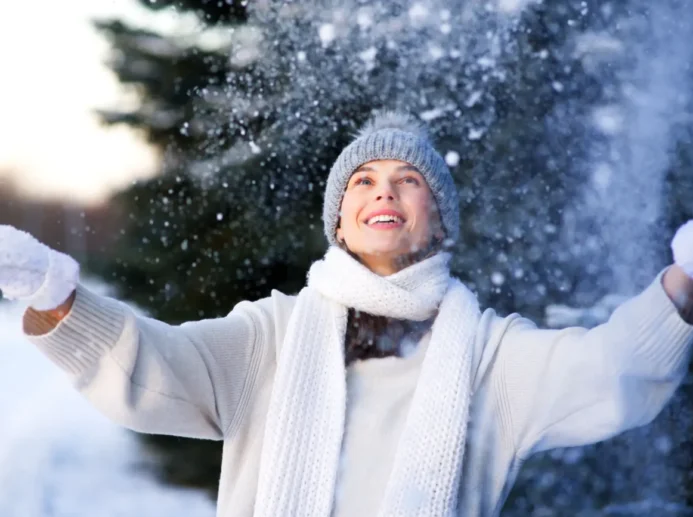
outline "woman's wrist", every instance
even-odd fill
[[[32,308],[28,308],[24,315],[23,323],[24,331],[27,335],[36,336],[45,334],[53,330],[69,313],[73,305],[76,295],[76,291],[73,291],[66,301],[54,309],[43,311],[39,311]]]
[[[689,324],[693,324],[693,279],[679,266],[675,264],[668,268],[663,276],[662,281],[663,287],[667,294],[679,311],[682,318]]]

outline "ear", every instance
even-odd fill
[[[344,241],[343,231],[341,228],[341,226],[338,226],[336,230],[336,234],[337,240],[338,242],[343,243]]]

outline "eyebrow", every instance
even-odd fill
[[[408,164],[398,166],[396,170],[399,172],[406,171],[410,171],[420,173],[420,170],[415,166]],[[376,172],[374,168],[365,165],[358,168],[354,173],[365,172]]]

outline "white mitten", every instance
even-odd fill
[[[77,286],[80,269],[79,264],[69,256],[54,250],[43,244],[27,233],[8,225],[0,225],[0,290],[6,299],[26,301],[34,309],[43,311],[54,309],[67,300]]]
[[[689,277],[693,278],[693,220],[690,220],[679,228],[672,240],[671,247],[673,254],[675,264],[682,268]]]

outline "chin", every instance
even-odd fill
[[[404,247],[400,245],[395,244],[391,245],[369,246],[364,252],[371,255],[381,257],[385,257],[396,258],[405,255],[409,253],[408,247]]]
[[[393,236],[389,238],[383,235],[383,238],[364,240],[350,249],[358,254],[368,255],[371,256],[396,258],[409,255],[416,252],[415,245],[408,239],[404,239]]]
[[[364,243],[361,247],[364,251],[374,254],[391,253],[395,253],[404,249],[403,243],[401,241],[394,239],[389,239],[385,238],[383,239],[374,239]]]

